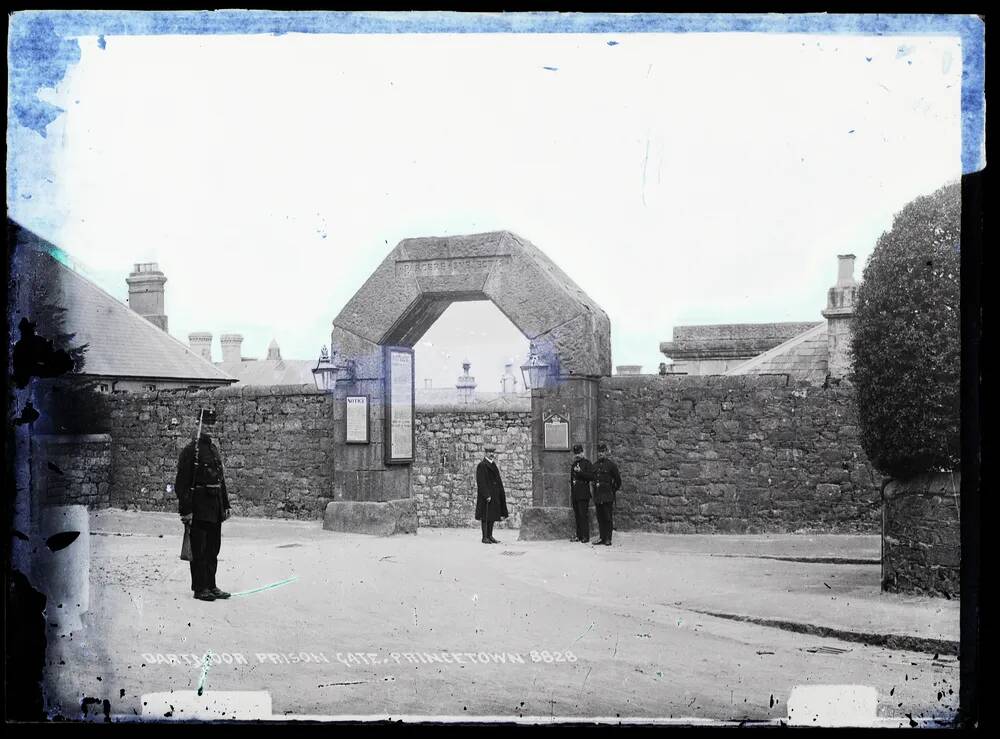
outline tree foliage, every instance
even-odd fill
[[[891,230],[881,235],[864,270],[862,283],[858,287],[852,327],[853,379],[856,390],[862,444],[874,467],[890,476],[904,480],[922,472],[958,469],[960,455],[960,246],[961,192],[958,182],[910,202],[895,216]]]

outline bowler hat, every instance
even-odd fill
[[[583,445],[581,444],[575,444],[572,449],[573,453],[575,454],[579,454],[583,453]]]

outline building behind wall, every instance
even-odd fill
[[[222,359],[216,366],[238,379],[239,384],[246,386],[263,386],[314,385],[314,377],[312,372],[317,360],[283,359],[276,339],[272,339],[268,346],[266,360],[242,356],[243,335],[236,333],[227,333],[220,336]],[[200,332],[189,337],[194,349],[196,341],[201,347],[207,336],[209,348],[211,344],[211,334],[207,332]]]
[[[814,384],[826,384],[829,380],[840,381],[847,377],[851,368],[850,348],[851,338],[850,325],[854,310],[854,301],[857,284],[853,275],[855,258],[854,254],[838,255],[838,272],[837,283],[827,292],[827,306],[821,313],[827,320],[822,322],[766,352],[728,371],[728,375],[763,374],[785,374],[794,380],[804,380]]]
[[[816,384],[826,382],[828,377],[839,379],[846,377],[850,370],[850,327],[857,284],[854,278],[854,254],[838,255],[838,272],[836,284],[827,291],[826,308],[821,311],[824,321],[804,322],[676,326],[672,341],[660,343],[660,350],[671,362],[660,373],[699,375],[784,374]]]
[[[783,323],[756,323],[674,326],[672,341],[660,343],[660,351],[673,362],[669,372],[681,374],[700,375],[721,374],[749,360],[818,325],[818,322],[787,322]]]
[[[166,332],[167,317],[164,313],[163,285],[167,280],[155,263],[136,264],[128,279],[131,303],[127,305],[106,292],[72,266],[72,259],[67,252],[28,230],[18,226],[17,247],[31,250],[32,259],[39,260],[38,267],[50,275],[50,301],[58,305],[63,334],[72,335],[74,345],[86,345],[82,368],[72,377],[94,386],[100,392],[145,392],[163,389],[220,387],[231,384],[236,380],[217,368]],[[142,309],[143,315],[136,311],[135,305]]]

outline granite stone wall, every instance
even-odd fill
[[[599,440],[609,444],[624,479],[616,507],[616,528],[685,533],[878,532],[881,524],[879,480],[861,448],[851,386],[844,384],[825,388],[790,382],[786,375],[603,377],[599,397]]]
[[[467,410],[460,407],[418,408],[416,415],[416,459],[413,466],[412,485],[420,526],[477,526],[474,518],[476,495],[475,469],[483,457],[483,447],[491,442],[499,449],[496,460],[503,480],[510,516],[501,527],[520,527],[521,512],[532,503],[531,458],[531,411],[503,411]]]
[[[110,501],[110,484],[112,468],[112,447],[110,434],[63,435],[33,434],[31,439],[32,485],[36,494],[35,500],[42,505],[68,505],[81,504],[92,508],[107,507]]]
[[[176,510],[173,486],[179,452],[193,436],[199,406],[213,405],[220,419],[212,431],[223,453],[230,502],[236,515],[310,519],[321,519],[327,503],[334,499],[333,450],[336,423],[331,398],[307,386],[267,387],[237,387],[208,391],[167,391],[107,396],[113,472],[104,505],[145,510]],[[492,442],[500,449],[497,461],[502,472],[511,516],[505,525],[519,526],[520,511],[531,502],[530,411],[473,411],[457,406],[416,408],[416,458],[412,469],[413,491],[421,526],[474,526],[475,467],[482,458],[484,444]]]
[[[333,417],[331,398],[307,386],[256,387],[236,386],[209,391],[167,391],[110,395],[109,400],[113,469],[110,502],[113,507],[137,507],[143,510],[176,510],[176,497],[173,489],[179,452],[194,437],[199,406],[211,405],[217,409],[219,421],[211,431],[222,451],[230,501],[235,515],[314,519],[321,519],[326,504],[333,499],[332,431]]]
[[[960,473],[933,473],[921,475],[907,481],[894,480],[885,485],[884,505],[882,589],[891,592],[925,594],[956,598],[960,595],[961,538],[960,525]]]
[[[878,481],[860,446],[850,385],[823,387],[790,384],[785,376],[698,377],[645,375],[605,377],[597,385],[599,440],[609,443],[621,469],[624,485],[619,494],[615,525],[622,529],[674,532],[878,532],[881,519]],[[319,520],[335,494],[333,451],[337,425],[331,398],[309,386],[235,387],[206,391],[175,390],[104,396],[102,416],[94,424],[108,433],[106,493],[88,488],[86,504],[175,511],[174,480],[178,453],[193,436],[197,407],[208,403],[217,408],[220,420],[215,430],[224,458],[232,507],[237,515]],[[420,526],[474,526],[475,471],[485,443],[496,443],[511,515],[506,525],[519,526],[521,512],[532,505],[532,413],[442,406],[416,408],[416,458],[410,474]]]

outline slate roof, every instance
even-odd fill
[[[824,321],[777,346],[725,372],[726,375],[758,374],[787,374],[794,380],[804,380],[816,384],[824,384],[828,373],[827,322]]]
[[[212,385],[230,385],[234,379],[193,352],[184,344],[146,319],[90,281],[44,251],[44,247],[37,249],[40,256],[55,264],[54,276],[58,280],[64,314],[64,331],[75,335],[72,341],[74,345],[87,344],[82,375],[144,379],[165,379]]]
[[[240,384],[254,386],[289,385],[307,385],[315,387],[315,382],[312,370],[316,365],[316,360],[296,360],[290,359],[272,360],[265,359],[261,360],[232,361],[216,363],[216,366],[226,373],[236,378]]]

